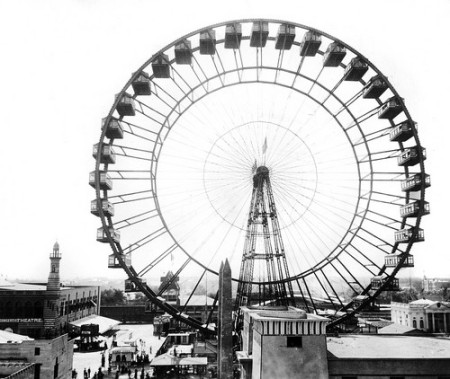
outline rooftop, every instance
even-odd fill
[[[286,310],[274,308],[274,309],[266,308],[268,309],[261,309],[255,308],[250,310],[252,316],[255,320],[266,321],[272,320],[277,321],[297,321],[301,320],[310,321],[329,321],[328,318],[308,313],[300,309],[293,307],[288,307]]]
[[[406,325],[402,325],[395,323],[390,323],[392,324],[383,327],[378,330],[379,335],[380,334],[397,334],[416,333],[423,333],[423,332],[415,328]]]
[[[394,335],[361,335],[343,335],[339,337],[327,337],[327,346],[329,358],[333,359],[333,357],[343,359],[347,358],[384,359],[418,359],[422,358],[431,359],[435,359],[450,358],[450,338]]]
[[[9,282],[7,283],[1,283],[0,286],[0,291],[46,291],[47,287],[46,284],[23,283],[19,283]]]
[[[151,361],[150,366],[207,366],[207,357],[189,357],[181,358],[173,356],[167,353],[157,356]]]
[[[436,302],[428,299],[418,299],[420,300],[416,300],[409,303],[411,305],[421,305],[425,306],[430,305]]]
[[[131,346],[127,345],[129,346],[120,346],[114,347],[110,349],[110,353],[136,353],[137,349],[137,347],[135,346]]]
[[[2,330],[0,330],[0,343],[20,343],[23,341],[30,341],[34,339],[23,335],[17,334]]]
[[[80,328],[82,325],[95,324],[99,326],[99,334],[102,334],[112,329],[116,326],[120,324],[120,321],[109,318],[103,316],[95,315],[90,315],[83,318],[70,322],[70,324]]]
[[[0,291],[43,291],[43,292],[47,290],[47,283],[26,283],[10,282],[6,280],[0,280]],[[61,291],[70,290],[77,288],[92,287],[88,285],[61,285]]]

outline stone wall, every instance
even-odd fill
[[[261,367],[261,378],[275,378],[279,379],[300,378],[328,379],[328,372],[326,352],[326,337],[314,335],[310,336],[296,336],[296,338],[300,338],[302,346],[296,346],[288,347],[288,336],[281,335],[277,336],[273,335],[269,336],[261,336],[260,353],[257,354],[254,343],[253,350],[253,364]],[[260,371],[253,368],[253,372]]]
[[[38,367],[41,379],[70,379],[71,377],[73,358],[73,341],[68,341],[68,335],[64,335],[51,340],[40,340],[24,341],[21,343],[13,343],[0,344],[0,360],[10,359],[17,360],[23,359],[30,363],[35,363]],[[55,370],[58,372],[55,377]]]

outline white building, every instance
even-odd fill
[[[415,328],[421,330],[434,333],[446,333],[450,332],[450,303],[446,302],[442,302],[425,299],[420,299],[407,304],[394,302],[391,303],[391,320],[398,324]]]
[[[429,279],[425,277],[423,279],[422,287],[425,293],[426,292],[435,292],[439,291],[445,287],[449,287],[450,283],[448,279],[443,279],[433,278]]]

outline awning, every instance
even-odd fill
[[[156,367],[169,366],[207,366],[207,357],[189,357],[181,358],[173,356],[167,353],[161,355],[154,358],[150,364],[150,366]]]
[[[119,346],[111,349],[110,352],[112,354],[131,353],[136,353],[137,349],[135,346]]]
[[[119,321],[101,316],[97,315],[92,315],[85,317],[69,323],[69,324],[74,326],[80,329],[82,325],[95,324],[99,326],[99,333],[102,334],[120,324],[120,321]]]

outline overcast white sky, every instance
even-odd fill
[[[393,1],[253,1],[237,0],[221,2],[208,1],[141,1],[137,0],[71,1],[0,1],[0,98],[2,141],[0,159],[3,177],[0,187],[0,274],[12,278],[46,278],[49,266],[48,257],[55,240],[59,241],[63,255],[62,274],[64,278],[98,276],[120,277],[124,274],[107,269],[108,246],[97,243],[94,237],[100,221],[89,213],[90,200],[94,199],[94,191],[88,184],[88,173],[94,169],[91,147],[99,138],[101,118],[107,115],[115,94],[119,92],[132,73],[154,53],[182,35],[214,23],[241,18],[271,18],[295,22],[320,29],[346,42],[367,57],[386,75],[405,100],[412,117],[418,122],[421,141],[428,154],[426,169],[431,176],[432,186],[427,192],[427,199],[431,204],[431,215],[423,219],[426,241],[413,247],[417,266],[410,272],[415,275],[450,276],[450,259],[447,237],[449,233],[448,217],[450,210],[447,194],[450,182],[448,173],[450,126],[448,119],[450,78],[449,71],[450,1]]]

